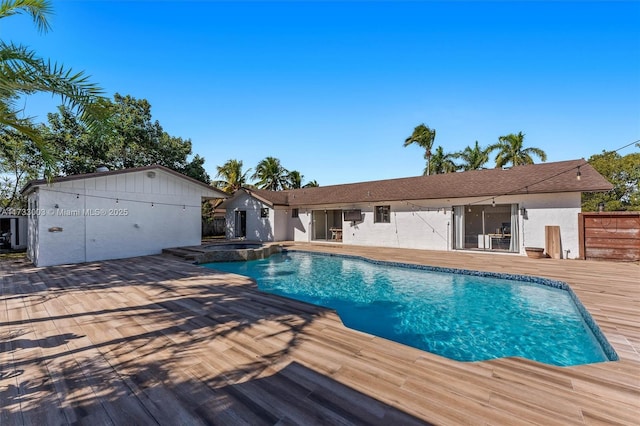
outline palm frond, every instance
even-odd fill
[[[41,59],[32,51],[24,46],[0,41],[0,98],[8,99],[13,96],[43,92],[50,93],[55,96],[60,96],[62,103],[78,111],[82,119],[91,127],[97,122],[107,117],[109,113],[108,108],[101,102],[103,93],[102,89],[89,81],[89,76],[81,72],[74,72],[62,65]]]
[[[46,32],[51,29],[46,16],[52,14],[52,4],[47,0],[3,0],[0,4],[0,19],[15,15],[17,14],[26,13],[31,16],[38,30],[42,32]]]

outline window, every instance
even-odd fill
[[[268,218],[269,216],[269,208],[261,208],[261,218]]]
[[[390,223],[390,207],[391,206],[388,205],[384,206],[375,206],[375,218],[374,222],[377,223]]]
[[[293,208],[291,212],[291,217],[294,218],[298,218],[299,216],[299,209],[297,208]]]

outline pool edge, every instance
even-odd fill
[[[373,259],[359,255],[330,253],[300,249],[291,249],[284,248],[280,251],[284,253],[288,251],[315,254],[332,257],[342,257],[362,260],[373,264],[402,267],[437,272],[460,274],[484,277],[506,279],[542,285],[566,291],[574,303],[583,320],[601,347],[607,359],[601,362],[613,362],[621,360],[619,356],[587,309],[585,307],[568,283],[562,281],[529,275],[503,273],[486,271],[479,271],[466,269],[435,266]]]

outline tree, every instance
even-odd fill
[[[230,159],[222,166],[217,166],[217,177],[222,178],[211,183],[213,186],[229,194],[233,193],[242,187],[246,186],[247,182],[247,174],[251,169],[244,172],[242,170],[243,166],[243,162],[235,159]]]
[[[636,211],[640,210],[640,153],[633,153],[622,156],[613,151],[603,151],[602,154],[597,154],[590,157],[588,161],[597,171],[613,184],[614,188],[610,191],[605,193],[584,193],[582,196],[582,211],[597,211],[599,203],[603,203],[605,211],[612,211],[625,210]]]
[[[256,167],[256,171],[252,176],[253,179],[257,179],[258,181],[256,185],[262,189],[267,189],[275,191],[287,188],[287,180],[289,173],[280,163],[279,159],[272,157],[266,157],[264,160],[260,161]]]
[[[43,139],[36,125],[28,118],[19,118],[23,111],[16,103],[20,97],[39,92],[44,92],[60,96],[64,104],[78,111],[83,121],[91,126],[104,117],[105,113],[101,107],[102,91],[81,72],[75,73],[61,65],[38,57],[35,52],[24,46],[0,40],[0,125],[10,128],[30,138],[44,160],[46,176],[52,176],[55,164],[54,157]],[[39,31],[47,32],[50,28],[47,18],[53,12],[49,0],[3,0],[0,4],[0,19],[23,13],[29,14]]]
[[[425,174],[428,175],[431,169],[431,164],[432,149],[436,135],[436,129],[431,129],[423,123],[415,127],[413,132],[410,136],[406,138],[403,146],[406,147],[412,144],[416,144],[425,150],[424,158],[428,161],[425,170]]]
[[[87,127],[72,110],[64,106],[60,106],[57,113],[48,113],[48,125],[45,129],[45,138],[48,144],[55,153],[57,160],[56,167],[62,175],[69,175],[93,172],[98,166],[109,164],[113,148],[106,137],[100,136],[104,134],[91,131]]]
[[[474,147],[467,146],[463,151],[453,154],[453,158],[457,158],[462,159],[463,163],[459,167],[466,171],[481,169],[489,160],[489,156],[491,151],[490,147],[485,148],[481,148],[477,140]]]
[[[208,184],[211,182],[211,179],[204,167],[205,158],[197,154],[191,159],[191,161],[186,164],[181,173],[192,178]]]
[[[159,122],[152,120],[151,106],[147,100],[116,94],[113,102],[104,99],[103,106],[111,112],[109,118],[98,125],[91,127],[87,126],[75,112],[64,106],[59,108],[58,113],[48,114],[49,130],[47,137],[49,142],[54,148],[59,160],[58,166],[63,174],[91,173],[100,165],[104,165],[113,170],[159,164],[208,184],[210,179],[203,166],[205,159],[197,155],[189,160],[192,153],[192,145],[190,140],[172,136],[165,132]]]
[[[524,140],[525,134],[521,132],[517,134],[509,134],[504,136],[500,136],[498,143],[489,146],[490,151],[498,150],[495,160],[497,169],[510,163],[514,166],[529,164],[533,164],[532,154],[538,157],[544,162],[547,158],[546,154],[542,149],[533,147],[524,148]]]
[[[438,146],[435,152],[432,156],[430,164],[430,171],[425,170],[425,175],[434,174],[442,174],[446,173],[455,172],[458,167],[453,161],[452,158],[454,158],[454,154],[448,153],[444,153],[442,146]]]
[[[307,188],[318,187],[320,186],[316,180],[314,180],[307,182],[304,186],[303,184],[303,188]]]
[[[0,128],[0,174],[2,177],[0,180],[0,208],[6,208],[11,207],[15,208],[24,207],[24,203],[19,194],[19,189],[23,187],[29,180],[36,179],[40,174],[44,165],[40,156],[36,155],[37,149],[34,143],[29,137],[10,128]]]
[[[304,177],[299,171],[293,170],[294,171],[289,171],[287,178],[288,183],[287,184],[287,189],[298,189],[302,187],[302,181]]]

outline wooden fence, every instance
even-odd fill
[[[579,214],[579,255],[581,259],[622,261],[640,261],[640,212],[587,212]]]

